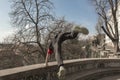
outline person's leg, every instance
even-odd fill
[[[64,76],[65,76],[66,72],[65,68],[64,67],[63,60],[61,52],[61,45],[55,44],[55,54],[56,60],[58,64],[59,68],[58,77],[60,77],[60,78]]]
[[[55,47],[55,57],[59,67],[62,66],[63,66],[63,60],[61,52],[61,45],[60,45],[56,43],[54,47]]]

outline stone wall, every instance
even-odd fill
[[[91,58],[93,59],[89,58],[91,59],[80,59],[64,61],[66,70],[67,70],[66,79],[64,80],[96,80],[97,78],[101,78],[101,76],[107,76],[111,75],[118,74],[120,73],[120,59],[111,59],[103,58],[105,59]],[[12,68],[10,69],[0,70],[0,80],[60,80],[57,78],[58,66],[57,68],[57,63],[55,62],[50,62],[48,67],[45,67],[44,64],[38,64],[32,65],[21,67]]]

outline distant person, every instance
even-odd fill
[[[50,55],[54,52],[55,53],[55,57],[58,64],[59,69],[58,76],[60,77],[65,75],[66,71],[64,67],[63,59],[61,53],[62,55],[61,50],[61,46],[64,41],[70,39],[75,39],[78,35],[79,33],[88,34],[89,33],[87,29],[85,28],[81,28],[77,26],[78,27],[76,27],[70,32],[66,32],[62,33],[62,32],[56,35],[52,41],[51,41],[49,46],[48,49],[45,62],[46,66],[48,66],[48,59]]]

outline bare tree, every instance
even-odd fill
[[[120,1],[118,0],[91,0],[93,1],[96,8],[96,10],[99,16],[103,19],[104,23],[102,27],[103,30],[112,41],[114,45],[115,51],[118,52],[119,50],[119,44],[118,46],[119,42],[119,36],[118,25],[118,21],[117,16],[118,18],[117,14],[119,3]]]
[[[12,25],[13,23],[13,26],[17,27],[19,31],[18,30],[17,36],[15,36],[16,41],[20,42],[21,43],[28,43],[37,44],[40,50],[39,51],[41,55],[43,55],[44,58],[45,56],[45,52],[44,48],[42,44],[42,33],[45,32],[46,32],[46,27],[50,21],[51,20],[55,19],[54,18],[51,13],[51,9],[53,8],[53,4],[48,0],[11,0],[12,4],[12,10],[10,14]]]
[[[21,54],[24,58],[24,60],[22,60],[26,63],[24,64],[32,64],[36,63],[43,62],[44,58],[41,56],[41,52],[38,45],[37,47],[35,43],[34,45],[35,37],[34,32],[34,28],[33,28],[29,30],[28,28],[23,28],[25,29],[20,29],[17,31],[16,32],[16,33],[11,36],[9,37],[11,38],[6,38],[5,42],[6,41],[14,44],[12,48],[12,50],[13,48],[15,52],[20,52],[20,56]],[[71,23],[67,21],[63,18],[59,18],[61,19],[58,19],[54,21],[52,21],[47,27],[46,25],[46,29],[43,29],[46,31],[42,31],[41,35],[42,39],[42,46],[46,52],[47,48],[47,47],[49,43],[49,40],[52,40],[54,36],[60,32],[62,32],[71,31],[73,27],[76,24],[72,23]],[[28,27],[31,28],[31,26]],[[54,57],[53,58],[54,60]]]
[[[103,22],[101,18],[102,17],[99,17],[96,25],[96,30],[98,34],[103,34],[103,30],[102,30],[101,26],[103,26]]]

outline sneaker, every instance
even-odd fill
[[[86,35],[90,33],[89,32],[87,28],[83,27],[76,26],[73,31],[80,33],[82,33]]]
[[[73,31],[80,33],[82,32],[80,27],[78,26],[76,26]]]
[[[66,69],[62,66],[60,66],[59,70],[58,74],[57,72],[59,78],[65,77],[66,71]]]

